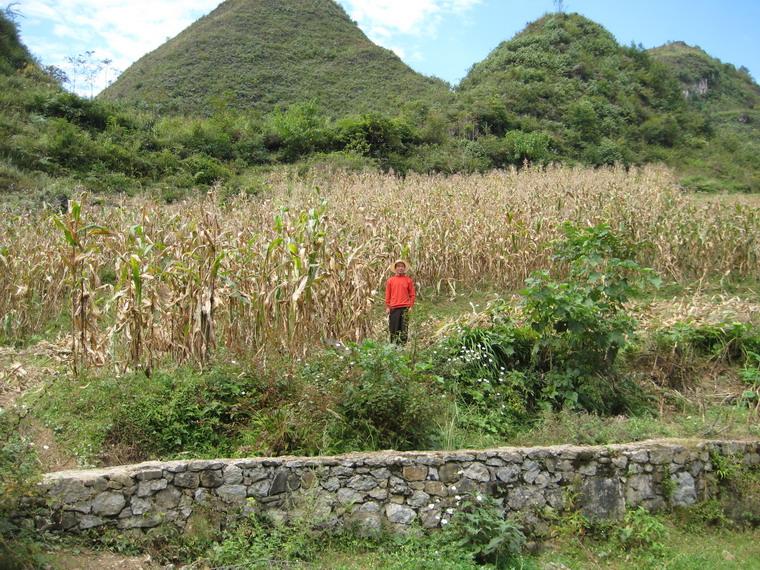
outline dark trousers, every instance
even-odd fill
[[[406,344],[408,337],[408,330],[407,307],[399,307],[397,308],[392,308],[389,314],[389,324],[390,338],[391,342],[398,344]]]

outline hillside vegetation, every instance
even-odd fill
[[[329,78],[357,79],[407,98],[402,101],[352,88],[340,89],[355,99],[321,98],[318,87],[277,76],[256,84],[281,103],[265,114],[230,94],[196,101],[195,115],[172,114],[166,105],[119,103],[111,99],[111,91],[92,101],[68,93],[34,62],[27,59],[12,22],[2,17],[17,55],[0,76],[0,188],[26,203],[69,193],[76,184],[97,192],[150,192],[170,202],[195,189],[222,182],[226,192],[262,192],[262,172],[295,162],[300,173],[319,165],[337,169],[435,173],[480,172],[495,168],[557,162],[598,166],[619,163],[627,166],[661,161],[677,168],[683,186],[699,190],[758,190],[756,97],[758,88],[747,75],[689,48],[686,58],[662,55],[684,49],[676,45],[651,52],[619,46],[606,30],[579,15],[551,14],[532,24],[473,68],[454,95],[437,88],[427,94],[383,79],[395,66],[382,62],[383,78],[367,73],[363,63],[341,71],[321,69],[318,78],[321,85],[331,85]],[[278,10],[265,2],[228,2],[139,63],[112,87],[142,97],[128,85],[141,68],[150,77],[162,78],[161,65],[167,65],[192,49],[172,47],[175,42],[196,42],[197,33],[211,41],[226,28],[246,32],[238,23],[256,17],[296,18],[294,10]],[[304,18],[317,23],[292,28],[298,36],[278,35],[300,47],[338,31],[365,47],[370,44],[343,11],[327,0],[303,7]],[[292,69],[276,59],[295,52],[274,42],[281,50],[265,60],[281,70]],[[700,95],[683,96],[689,85],[701,85],[704,77],[710,87]],[[295,67],[308,60],[310,69],[320,67],[302,54],[288,59]],[[383,109],[358,105],[359,101],[393,103]],[[308,83],[318,77],[295,69],[293,73]],[[231,55],[236,77],[240,78],[240,62]],[[225,48],[244,48],[240,37]],[[174,80],[183,82],[188,73],[175,73]],[[372,53],[395,58],[378,47]],[[197,56],[198,65],[207,63],[207,56]],[[406,68],[403,76],[421,78]],[[332,65],[340,59],[328,58],[322,63]],[[205,54],[219,54],[225,50],[210,49]]]
[[[760,188],[760,174],[757,167],[757,158],[760,152],[760,88],[746,71],[712,58],[701,49],[677,41],[649,51],[651,56],[665,65],[675,74],[690,107],[706,115],[712,130],[712,136],[692,139],[687,147],[676,150],[674,160],[692,174],[686,181],[687,185],[700,190],[711,191],[726,187],[743,191]]]
[[[639,162],[664,158],[664,149],[683,144],[686,136],[706,135],[709,128],[702,114],[690,111],[681,93],[679,84],[667,69],[637,47],[621,47],[609,32],[597,24],[579,15],[550,14],[533,23],[512,39],[501,44],[471,70],[459,86],[464,107],[490,105],[480,120],[482,129],[500,135],[515,130],[548,135],[549,145],[557,154],[593,164],[617,162]]]
[[[341,7],[331,0],[227,0],[181,33],[131,66],[100,97],[143,106],[156,106],[164,113],[208,113],[218,101],[237,109],[267,113],[278,107],[314,100],[332,117],[369,112],[393,114],[406,103],[419,99],[430,101],[448,97],[448,89],[444,82],[424,77],[410,69],[393,52],[372,44]]]

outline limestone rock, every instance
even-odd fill
[[[167,487],[168,482],[164,479],[157,479],[153,480],[141,481],[138,486],[137,495],[139,497],[144,497],[149,496]]]
[[[111,492],[103,492],[96,496],[92,504],[92,510],[93,514],[98,515],[111,516],[119,514],[126,504],[126,499],[121,493]]]
[[[196,472],[183,472],[181,473],[177,473],[174,478],[174,485],[178,487],[191,489],[195,489],[199,486],[200,480],[200,475]]]
[[[207,470],[201,472],[200,479],[200,485],[207,488],[215,488],[220,486],[224,483],[224,479],[221,470]],[[193,471],[192,465],[191,463],[190,470]]]
[[[233,466],[228,466],[223,469],[223,481],[225,485],[236,485],[242,483],[243,479],[243,471],[239,467]]]
[[[385,510],[386,516],[391,523],[398,524],[410,524],[416,517],[416,513],[412,508],[402,505],[390,503],[386,506]]]
[[[485,465],[478,463],[474,463],[464,470],[463,476],[469,479],[482,482],[486,482],[490,481],[491,477],[489,470]]]
[[[155,506],[164,511],[176,508],[180,501],[182,494],[180,490],[172,486],[157,492],[153,499]]]
[[[247,492],[245,485],[224,485],[216,488],[216,494],[224,501],[228,503],[242,503],[246,502]]]
[[[596,478],[585,479],[581,486],[581,508],[583,513],[591,519],[613,519],[621,517],[625,511],[625,503],[621,481],[616,478]]]
[[[687,472],[679,472],[678,474],[671,476],[671,479],[675,484],[674,492],[671,498],[672,504],[678,506],[685,506],[693,504],[697,501],[697,493],[694,478]]]

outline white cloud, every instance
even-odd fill
[[[434,36],[442,18],[447,15],[462,14],[478,4],[483,0],[342,0],[342,4],[346,7],[351,17],[357,21],[370,37],[379,43],[383,43],[390,37],[398,34],[412,36]]]
[[[158,47],[168,38],[176,35],[201,16],[213,10],[221,0],[68,0],[21,0],[15,8],[23,15],[19,20],[23,40],[33,53],[39,57],[43,63],[57,65],[72,73],[72,67],[60,55],[74,56],[89,50],[95,50],[94,57],[99,60],[110,59],[110,69],[123,70],[146,53]],[[94,92],[101,90],[114,73],[110,70],[110,78],[105,71],[92,87]],[[89,94],[90,86],[84,87],[80,81],[76,91]],[[27,33],[25,29],[28,23],[33,32]]]

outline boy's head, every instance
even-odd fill
[[[394,270],[397,276],[398,275],[402,275],[406,273],[407,268],[406,263],[400,260],[394,263]]]

